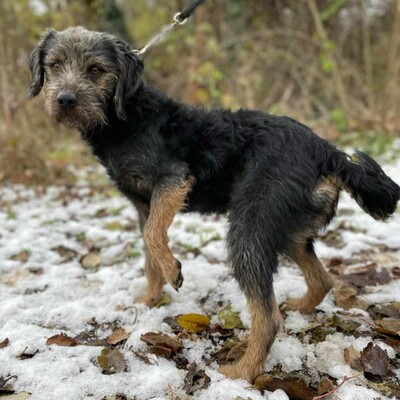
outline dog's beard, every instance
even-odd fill
[[[50,96],[46,98],[46,108],[50,116],[54,118],[59,122],[71,128],[74,128],[80,130],[86,130],[91,129],[97,126],[101,126],[107,124],[107,118],[104,111],[104,106],[100,103],[91,104],[85,107],[82,103],[70,110],[66,110],[59,107],[56,98]]]

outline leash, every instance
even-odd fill
[[[139,49],[132,50],[133,53],[138,56],[141,56],[146,53],[148,49],[149,49],[159,42],[166,36],[176,27],[179,25],[182,25],[186,23],[188,19],[199,5],[206,1],[204,0],[196,0],[184,10],[174,15],[172,23],[166,26],[156,35],[143,47]]]

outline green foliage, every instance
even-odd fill
[[[331,119],[339,131],[344,131],[348,128],[348,124],[344,113],[342,109],[340,108],[335,108],[331,113]]]
[[[348,0],[333,0],[320,14],[320,16],[323,21],[326,21],[337,15],[340,10],[347,4]]]

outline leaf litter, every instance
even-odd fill
[[[133,297],[143,291],[143,252],[139,233],[131,230],[138,224],[128,203],[108,189],[51,189],[31,196],[24,188],[15,188],[20,200],[13,206],[15,216],[10,220],[0,212],[0,223],[6,219],[17,236],[20,226],[32,231],[29,251],[19,248],[16,242],[0,247],[0,260],[16,263],[30,274],[13,281],[14,289],[27,296],[27,288],[47,287],[46,292],[32,291],[31,313],[15,311],[29,334],[12,327],[13,312],[5,312],[15,300],[15,294],[8,291],[7,281],[2,281],[0,304],[0,334],[4,341],[0,343],[0,376],[14,376],[7,384],[11,394],[29,395],[26,384],[27,368],[23,364],[40,353],[40,364],[54,377],[46,381],[46,374],[35,377],[45,396],[55,390],[75,391],[75,397],[82,395],[82,387],[91,387],[85,395],[108,399],[141,399],[152,397],[183,399],[241,399],[262,400],[264,391],[274,392],[275,400],[291,398],[321,398],[331,392],[343,400],[399,397],[400,345],[398,322],[400,311],[398,251],[393,240],[400,224],[400,215],[396,214],[384,230],[381,224],[369,219],[345,195],[339,208],[339,216],[324,235],[328,241],[317,243],[317,252],[331,271],[341,282],[310,317],[291,312],[283,312],[284,318],[292,320],[290,326],[279,335],[261,376],[253,388],[241,381],[229,382],[229,390],[222,375],[216,373],[217,366],[238,361],[246,351],[249,318],[242,296],[223,261],[225,218],[180,215],[170,230],[171,246],[183,263],[185,282],[178,296],[167,290],[154,310],[139,305],[132,315]],[[280,268],[275,280],[276,292],[281,305],[291,291],[298,296],[305,287],[292,263]],[[101,395],[101,375],[124,382],[127,388],[117,394]],[[61,368],[53,367],[56,359],[79,366],[82,385],[78,384],[75,376],[61,376]],[[373,238],[379,257],[370,244],[359,245],[357,234],[361,231]],[[45,225],[45,215],[61,215],[62,227],[55,222]],[[90,374],[85,359],[91,359],[96,366],[98,375]],[[41,296],[45,308],[35,308],[35,296]],[[52,244],[39,241],[40,235],[54,237]],[[26,210],[36,208],[34,219],[26,219]],[[54,340],[53,346],[43,347],[43,337]],[[0,196],[13,196],[14,192],[0,189]],[[113,247],[121,253],[103,258]],[[299,343],[298,349],[291,347],[292,339]],[[68,353],[59,352],[58,348],[67,347]],[[56,329],[61,326],[64,334],[60,336]],[[55,269],[61,258],[63,268]],[[62,199],[63,208],[58,208],[58,199]],[[43,263],[43,254],[47,254],[49,260]],[[29,272],[40,267],[40,274]],[[158,377],[155,385],[153,375]]]

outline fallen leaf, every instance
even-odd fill
[[[132,352],[136,358],[148,365],[153,365],[158,363],[153,359],[150,359],[144,352],[140,351],[133,351],[132,349]]]
[[[21,360],[30,359],[34,357],[39,351],[40,350],[35,350],[33,353],[27,352],[27,348],[25,348],[22,352],[16,355],[17,358]]]
[[[226,357],[226,361],[235,363],[239,361],[243,356],[247,348],[247,341],[242,341],[238,343],[227,353]]]
[[[63,262],[67,262],[71,260],[77,256],[77,252],[74,250],[62,245],[50,249],[53,251],[54,251],[59,254],[59,255],[63,260]]]
[[[332,326],[336,328],[340,331],[348,333],[352,333],[357,330],[357,329],[361,324],[355,321],[348,319],[347,320],[339,318],[336,314],[333,317],[327,320]]]
[[[197,370],[197,366],[196,363],[193,363],[188,366],[188,371],[184,380],[184,385],[183,390],[189,395],[193,395],[196,391],[200,390],[205,389],[210,385],[211,380],[205,372],[204,370]]]
[[[350,346],[344,349],[344,359],[347,364],[352,368],[361,371],[363,370],[360,358],[361,358],[361,352],[357,350],[351,345]]]
[[[237,328],[244,329],[244,326],[240,318],[240,314],[241,313],[232,311],[231,305],[229,304],[228,306],[221,310],[218,314],[218,319],[220,322],[221,327],[225,329],[232,329]]]
[[[378,332],[394,336],[400,336],[400,320],[398,319],[391,319],[387,318],[389,319],[374,320],[376,327],[377,325],[377,330]]]
[[[343,259],[339,258],[331,258],[328,265],[328,268],[331,267],[337,266],[343,264]]]
[[[0,349],[7,347],[9,344],[9,339],[7,338],[5,339],[1,342],[0,343]]]
[[[177,368],[180,369],[184,369],[186,370],[188,368],[189,362],[186,357],[183,357],[183,356],[179,354],[175,354],[173,358],[173,359],[175,362]]]
[[[318,394],[319,396],[327,393],[334,389],[335,387],[332,381],[326,376],[322,376],[318,385]]]
[[[114,221],[107,223],[104,227],[104,229],[111,230],[124,230],[125,228],[123,224],[122,224],[118,221]]]
[[[178,324],[184,329],[191,333],[197,333],[207,329],[210,323],[210,319],[206,316],[205,315],[192,313],[193,314],[188,314],[180,315],[177,319]]]
[[[94,269],[98,268],[101,264],[101,258],[99,253],[95,251],[91,251],[80,259],[80,262],[83,268],[88,269]]]
[[[363,368],[365,377],[370,380],[374,380],[379,379],[387,374],[389,369],[389,364],[390,360],[388,354],[386,350],[382,350],[381,347],[370,342],[363,350],[361,353],[361,357],[360,359],[362,367]]]
[[[25,400],[29,398],[30,396],[30,394],[26,392],[20,392],[22,393],[14,394],[10,395],[2,396],[2,400]]]
[[[328,335],[335,333],[335,329],[328,327],[322,326],[320,326],[312,330],[311,331],[311,336],[312,342],[320,343],[324,341]]]
[[[14,392],[14,390],[10,384],[7,383],[12,379],[17,379],[17,377],[16,375],[12,375],[10,376],[5,376],[7,377],[0,376],[0,397],[1,397],[8,394],[13,394]]]
[[[396,399],[400,399],[400,386],[396,383],[379,383],[368,381],[368,385],[378,392],[390,398]]]
[[[179,350],[182,346],[181,341],[177,339],[161,333],[149,332],[148,333],[141,335],[140,339],[149,345],[150,345],[149,351],[156,355],[166,358],[170,358],[175,351]]]
[[[127,367],[127,365],[123,355],[118,349],[110,349],[106,348],[101,351],[101,354],[97,357],[97,361],[102,370],[103,373],[107,374],[111,374],[123,372]]]
[[[400,267],[395,267],[391,270],[392,272],[392,276],[393,274],[394,279],[400,279]]]
[[[107,209],[103,208],[101,209],[99,209],[94,215],[95,218],[103,218],[109,215],[109,211]]]
[[[389,271],[386,269],[382,268],[380,272],[377,271],[377,263],[372,263],[358,268],[357,271],[349,274],[345,274],[344,277],[349,283],[357,287],[362,288],[366,286],[373,286],[385,284],[390,282],[391,277]]]
[[[109,344],[114,345],[121,342],[125,340],[129,337],[129,334],[122,328],[118,328],[110,335],[106,338],[106,340]]]
[[[276,377],[269,375],[264,375],[256,378],[254,385],[257,388],[261,390],[267,390],[272,392],[278,389],[283,390],[289,398],[304,400],[309,400],[316,396],[317,394],[316,390],[312,389],[309,385],[308,378],[301,376]]]
[[[23,263],[27,262],[29,258],[30,252],[27,250],[22,250],[22,251],[16,254],[11,257],[11,260],[18,261],[22,262]]]
[[[55,344],[55,345],[62,346],[71,347],[75,346],[79,344],[79,341],[62,334],[58,334],[51,337],[47,339],[46,344],[48,346]]]
[[[343,308],[347,310],[348,309],[353,308],[357,300],[357,296],[358,292],[353,286],[343,281],[342,281],[334,288],[333,292],[335,300],[336,305]]]
[[[163,306],[171,304],[173,300],[171,295],[164,293],[162,296],[155,305],[158,309],[159,308]]]
[[[375,313],[385,317],[395,318],[400,319],[400,302],[396,301],[393,301],[393,302],[385,304],[380,304],[375,306]]]

